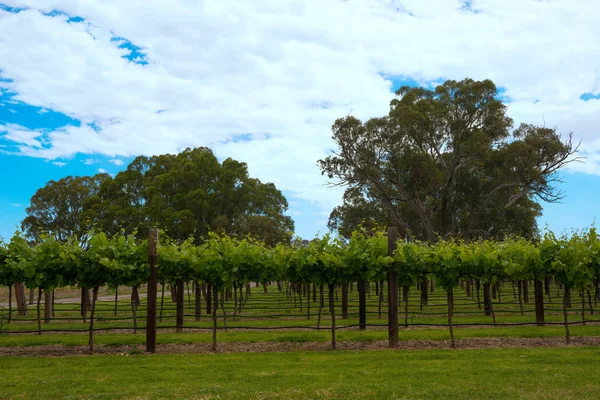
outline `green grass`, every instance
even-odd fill
[[[135,398],[187,399],[191,398],[252,399],[303,399],[312,398],[335,399],[359,398],[464,399],[482,398],[491,399],[595,399],[600,397],[600,382],[597,378],[600,359],[596,348],[553,348],[549,349],[490,349],[482,350],[362,351],[212,354],[198,355],[163,355],[87,356],[55,358],[0,357],[0,367],[3,372],[3,383],[0,387],[0,398],[61,398],[76,399],[83,398],[106,399]]]
[[[239,331],[231,330],[227,332],[218,331],[218,342],[306,342],[310,341],[327,342],[331,339],[330,331]],[[526,326],[527,327],[469,328],[463,328],[455,330],[455,338],[498,337],[528,338],[545,337],[564,337],[564,330],[563,326],[548,326],[544,327]],[[0,346],[30,346],[35,345],[58,344],[71,346],[78,345],[86,345],[88,340],[86,332],[79,334],[7,335],[0,335]],[[181,334],[171,333],[158,333],[157,343],[209,343],[212,339],[211,333],[185,332]],[[141,344],[145,343],[145,332],[136,335],[120,333],[116,334],[106,333],[96,335],[96,343],[102,345],[122,345]],[[340,330],[336,332],[337,339],[341,341],[387,340],[387,330],[380,329],[367,331],[349,330]],[[400,329],[399,334],[400,340],[412,340],[416,339],[431,340],[449,340],[449,333],[447,329],[434,329],[404,330]],[[600,325],[582,327],[578,325],[569,327],[573,336],[600,336]]]

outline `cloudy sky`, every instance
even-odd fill
[[[541,222],[556,230],[590,225],[598,214],[600,187],[600,1],[591,0],[169,0],[0,0],[0,231],[0,236],[9,237],[24,215],[30,196],[48,180],[74,174],[117,173],[135,156],[179,151],[187,147],[210,146],[220,159],[231,157],[248,163],[250,175],[275,183],[287,195],[299,235],[306,237],[325,231],[328,213],[340,201],[341,191],[327,188],[315,163],[333,148],[330,127],[336,118],[350,114],[363,118],[386,115],[394,89],[403,84],[432,86],[447,79],[493,79],[509,103],[509,115],[517,122],[552,125],[582,141],[581,154],[587,162],[573,165],[563,174],[567,196],[562,204],[547,205]]]

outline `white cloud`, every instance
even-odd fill
[[[19,125],[13,124],[8,124],[4,125],[0,124],[0,134],[6,139],[20,144],[28,147],[35,151],[40,149],[42,145],[41,139],[45,133],[40,130],[31,130]]]
[[[18,203],[12,203],[12,206],[19,208],[22,207],[22,204]]]
[[[108,173],[108,171],[106,169],[100,168],[98,169],[98,173]]]
[[[51,162],[55,165],[61,168],[67,165],[67,163],[66,162],[54,161],[55,162]]]
[[[115,165],[120,166],[124,165],[124,161],[120,159],[110,159],[109,162],[114,164]]]
[[[361,118],[386,114],[391,97],[389,76],[406,76],[422,82],[451,78],[493,79],[512,100],[508,111],[515,120],[557,126],[563,132],[574,130],[589,163],[573,165],[572,170],[600,173],[600,142],[597,128],[600,100],[584,102],[578,98],[583,92],[600,93],[600,8],[593,1],[551,0],[472,0],[470,12],[460,0],[351,0],[266,0],[262,1],[210,0],[195,6],[188,0],[171,1],[166,8],[163,1],[149,0],[142,3],[118,0],[3,0],[9,6],[31,8],[16,14],[0,11],[0,72],[12,82],[0,81],[0,85],[16,93],[16,100],[63,113],[82,121],[81,126],[65,126],[49,132],[4,127],[4,137],[19,144],[23,155],[53,159],[82,153],[124,157],[175,152],[190,146],[210,146],[219,157],[231,157],[248,162],[251,175],[275,184],[298,199],[313,200],[325,212],[340,201],[341,190],[327,189],[315,161],[327,155],[332,145],[330,127],[334,119],[351,113]],[[128,51],[112,40],[113,34],[127,39],[143,49],[148,65],[139,65],[122,58]],[[67,23],[67,17],[42,15],[54,9],[85,18],[86,23]],[[242,133],[256,140],[231,140]],[[118,166],[118,157],[109,161]]]
[[[97,162],[96,160],[89,158],[82,161],[85,165],[91,165]]]

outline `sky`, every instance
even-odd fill
[[[593,0],[203,0],[0,0],[0,207],[0,235],[8,239],[23,219],[30,197],[49,180],[71,175],[87,175],[99,172],[118,173],[137,155],[175,153],[188,147],[207,146],[221,159],[229,157],[246,162],[251,176],[277,185],[288,199],[298,235],[307,238],[325,232],[329,212],[340,203],[343,190],[328,187],[317,166],[317,160],[325,157],[336,147],[331,138],[331,126],[336,119],[350,114],[362,119],[386,115],[396,87],[405,84],[433,87],[447,79],[491,79],[500,87],[516,126],[522,122],[555,127],[565,135],[572,131],[586,162],[570,164],[562,174],[565,197],[560,204],[545,204],[539,223],[556,231],[587,227],[599,216],[600,183],[600,2]]]

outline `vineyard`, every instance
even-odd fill
[[[396,239],[393,228],[389,233],[378,231],[356,231],[347,243],[327,236],[301,245],[268,247],[254,240],[241,240],[213,234],[203,244],[194,245],[191,240],[178,244],[165,239],[158,243],[156,265],[158,288],[156,309],[157,329],[164,332],[193,332],[211,337],[213,351],[218,349],[218,332],[289,332],[299,340],[309,340],[314,331],[330,332],[330,346],[335,350],[340,332],[369,331],[380,332],[387,327],[390,347],[398,346],[398,330],[411,332],[411,338],[427,338],[433,330],[444,335],[450,347],[456,347],[455,330],[465,330],[475,337],[486,328],[518,330],[525,326],[541,330],[552,326],[562,327],[566,342],[570,343],[570,330],[577,329],[577,335],[593,335],[600,320],[593,316],[599,300],[600,244],[595,229],[558,238],[549,231],[539,243],[516,238],[498,242],[441,240],[433,244]],[[147,284],[151,275],[148,240],[141,241],[121,235],[110,237],[101,233],[92,235],[84,247],[76,240],[60,243],[49,237],[32,246],[18,234],[0,251],[0,284],[9,288],[8,304],[2,310],[2,336],[88,333],[90,351],[94,349],[95,333],[142,333],[146,330],[148,297]],[[77,286],[82,294],[79,302],[64,302],[54,299],[53,292]],[[34,293],[33,304],[27,305],[26,288]]]

